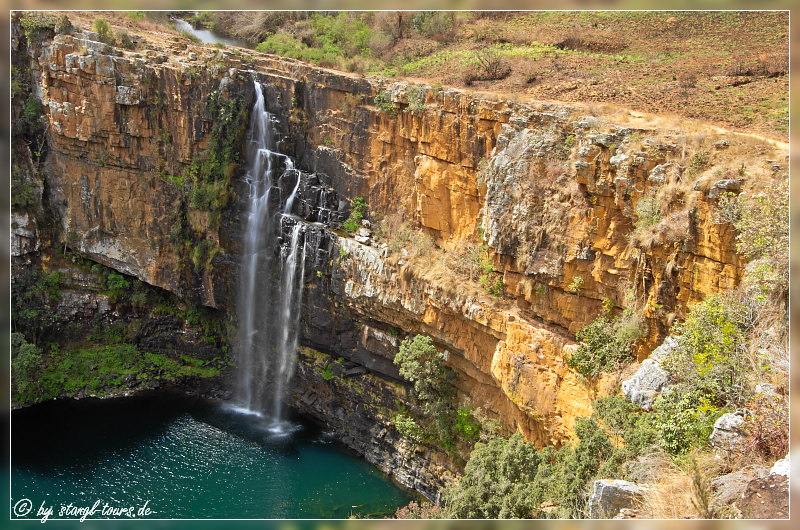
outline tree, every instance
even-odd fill
[[[414,394],[416,398],[423,402],[425,413],[434,424],[437,433],[441,441],[447,444],[452,442],[455,425],[455,388],[453,384],[456,374],[445,362],[444,354],[436,350],[430,337],[418,335],[411,339],[406,339],[401,343],[400,350],[393,362],[400,367],[400,375],[414,383]]]
[[[477,443],[465,468],[464,476],[455,484],[447,488],[444,494],[447,516],[457,518],[529,518],[535,515],[541,502],[542,491],[537,486],[535,478],[541,458],[533,443],[526,443],[520,433],[515,433],[508,439],[497,437],[486,443]]]

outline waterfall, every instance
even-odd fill
[[[256,97],[247,138],[247,154],[249,165],[246,177],[249,191],[240,280],[238,347],[238,378],[237,399],[240,406],[252,413],[271,413],[276,424],[281,420],[281,395],[293,372],[304,276],[303,265],[306,255],[303,223],[290,216],[300,184],[301,175],[288,156],[276,152],[273,127],[274,119],[265,109],[265,102],[259,83],[255,82]],[[283,233],[293,222],[291,243],[287,251],[282,254],[279,249]],[[283,200],[284,191],[280,184],[291,179],[294,184],[287,200]]]

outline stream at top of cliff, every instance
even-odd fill
[[[211,30],[194,28],[188,21],[180,18],[173,19],[177,31],[186,31],[196,36],[205,44],[215,44],[220,42],[228,46],[234,46],[248,48],[253,48],[253,46],[241,39],[221,35]]]
[[[393,514],[398,507],[406,505],[413,497],[368,463],[345,449],[315,424],[295,415],[285,419],[281,429],[255,414],[244,414],[229,406],[164,390],[130,398],[52,401],[12,412],[11,507],[15,517],[31,507],[25,518],[42,519],[40,508],[54,508],[50,519],[65,518],[80,519],[81,513],[70,513],[68,506],[96,508],[90,519],[128,519],[128,515],[110,512],[127,508],[151,510],[147,517],[161,519],[184,518],[346,518],[351,514],[376,517]]]

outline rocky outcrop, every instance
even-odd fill
[[[709,438],[709,442],[714,449],[716,454],[720,456],[727,456],[733,453],[738,453],[743,451],[745,446],[745,439],[747,435],[745,431],[745,421],[743,412],[727,413],[719,417],[715,423],[713,431]]]
[[[623,509],[635,509],[640,505],[647,491],[645,487],[623,480],[613,480],[606,479],[595,481],[592,495],[589,501],[589,519],[614,518]]]
[[[290,392],[296,407],[303,412],[324,422],[337,438],[403,485],[418,491],[434,502],[439,502],[442,488],[464,472],[456,466],[446,454],[424,444],[417,444],[402,437],[392,425],[391,418],[399,401],[413,407],[413,401],[409,399],[404,386],[369,373],[354,363],[347,361],[334,361],[328,356],[307,348],[300,348],[297,369],[293,378]],[[330,364],[329,375],[325,376],[325,370]]]
[[[628,400],[645,410],[651,410],[656,398],[666,387],[670,381],[670,376],[660,365],[673,349],[679,347],[678,341],[673,335],[665,339],[664,343],[653,351],[648,359],[644,360],[631,378],[622,383],[622,392]]]

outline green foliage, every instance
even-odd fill
[[[38,340],[46,334],[57,320],[57,316],[50,308],[51,302],[49,294],[61,296],[57,286],[61,276],[55,277],[40,274],[38,269],[26,268],[17,275],[11,289],[11,317],[12,331],[23,334],[28,342],[37,344]]]
[[[737,231],[737,251],[751,261],[746,273],[745,281],[750,285],[761,289],[764,294],[772,293],[779,298],[784,300],[788,299],[789,277],[789,188],[788,179],[783,179],[774,182],[758,196],[752,198],[744,197],[739,198],[741,216],[735,224]]]
[[[59,21],[57,16],[43,13],[27,13],[19,20],[25,32],[26,38],[30,44],[37,43],[40,39],[41,32],[54,28]]]
[[[685,323],[674,328],[679,335],[679,348],[673,349],[662,365],[677,381],[687,393],[697,392],[715,406],[742,406],[750,398],[747,374],[749,365],[748,356],[748,331],[752,326],[762,304],[750,297],[713,295],[691,307]]]
[[[567,287],[568,290],[574,293],[580,293],[581,289],[583,288],[584,282],[583,278],[580,276],[574,276],[571,281],[571,282]]]
[[[99,395],[105,395],[125,385],[125,381],[133,376],[145,383],[157,379],[169,381],[181,376],[210,377],[219,375],[219,369],[203,361],[185,357],[183,367],[176,359],[160,354],[139,351],[134,345],[118,344],[78,348],[65,351],[54,348],[34,364],[34,358],[28,361],[28,385],[19,388],[12,398],[18,402],[40,401],[61,396],[75,396],[84,390]],[[14,339],[20,348],[20,355],[25,346],[21,340]]]
[[[128,33],[126,29],[121,29],[116,32],[116,40],[120,46],[126,49],[131,50],[136,50],[136,45]]]
[[[421,442],[424,436],[423,432],[412,417],[407,413],[409,412],[403,410],[398,412],[392,416],[392,424],[402,436],[411,440],[416,443]]]
[[[113,37],[111,27],[109,23],[104,18],[100,17],[93,20],[93,31],[98,34],[98,39],[102,42],[108,44],[113,44]]]
[[[455,390],[453,383],[457,375],[445,362],[444,354],[436,350],[430,337],[419,335],[402,341],[399,352],[393,362],[399,366],[400,375],[414,383],[414,396],[423,403],[427,421],[432,425],[424,430],[446,446],[453,443],[456,431]]]
[[[41,358],[41,350],[34,345],[27,342],[21,333],[11,333],[11,372],[14,378],[18,393],[26,393],[33,388],[34,381],[33,376],[37,368]]]
[[[324,16],[318,12],[313,15],[310,25],[311,34],[303,36],[302,41],[289,33],[277,32],[269,36],[262,42],[256,46],[256,51],[264,53],[271,53],[294,58],[322,66],[330,67],[338,66],[341,58],[351,58],[355,56],[369,56],[369,41],[372,36],[372,32],[366,24],[344,11],[335,16],[330,15]]]
[[[35,194],[36,186],[26,178],[22,169],[18,166],[12,166],[11,193],[11,205],[13,210],[19,208],[24,209],[35,205]]]
[[[663,216],[657,199],[655,190],[651,189],[638,199],[635,205],[635,211],[637,215],[637,219],[635,223],[635,227],[636,231],[641,232],[648,228],[653,226],[659,222]]]
[[[465,469],[464,476],[455,484],[447,488],[444,494],[447,516],[453,518],[471,518],[486,519],[509,518],[529,518],[535,516],[541,503],[543,492],[537,481],[537,471],[542,458],[532,443],[526,443],[519,433],[514,433],[509,439],[495,438],[487,443],[476,443]]]
[[[396,111],[392,104],[391,93],[387,90],[380,91],[374,98],[374,104],[381,109],[382,112],[392,115],[396,115]]]
[[[622,362],[629,361],[632,355],[631,343],[642,336],[642,323],[641,316],[637,314],[633,308],[629,308],[624,312],[622,317],[611,321],[604,313],[598,316],[592,323],[578,331],[575,338],[582,342],[576,351],[568,360],[568,365],[584,376],[595,376],[601,373],[614,371]]]
[[[714,395],[706,390],[679,385],[670,387],[659,395],[653,406],[654,413],[658,416],[655,425],[659,435],[659,443],[664,450],[673,454],[684,453],[695,447],[702,447],[707,443],[715,422],[725,411],[714,405]]]
[[[195,245],[191,252],[191,258],[195,272],[203,272],[209,274],[213,271],[212,259],[222,250],[215,241],[207,240]]]
[[[352,232],[356,231],[361,227],[361,223],[364,217],[364,213],[367,208],[367,204],[362,197],[356,197],[352,204],[352,210],[348,219],[342,223],[342,228],[347,231]]]
[[[181,37],[182,37],[188,40],[192,43],[197,45],[202,44],[202,39],[201,39],[197,36],[191,32],[186,30],[181,30],[180,33]]]
[[[57,34],[62,34],[69,33],[73,28],[72,24],[69,18],[66,14],[63,14],[58,20],[54,28]]]
[[[326,381],[330,381],[334,376],[332,369],[333,371],[333,364],[328,362],[322,372],[323,378]]]
[[[133,21],[141,21],[145,19],[147,14],[143,11],[129,11],[127,14],[129,18]]]
[[[391,325],[388,325],[387,332],[389,334],[393,336],[398,336],[400,332],[400,330]]]
[[[569,135],[565,138],[564,142],[564,146],[571,149],[575,144],[576,143],[576,139],[575,135]]]
[[[475,411],[471,405],[465,404],[460,407],[457,412],[456,425],[456,429],[461,432],[464,438],[468,440],[476,440],[480,434],[481,430],[481,423],[475,417]]]
[[[406,94],[409,106],[405,111],[409,111],[416,115],[422,114],[425,110],[426,89],[418,86],[408,86],[406,89]]]

